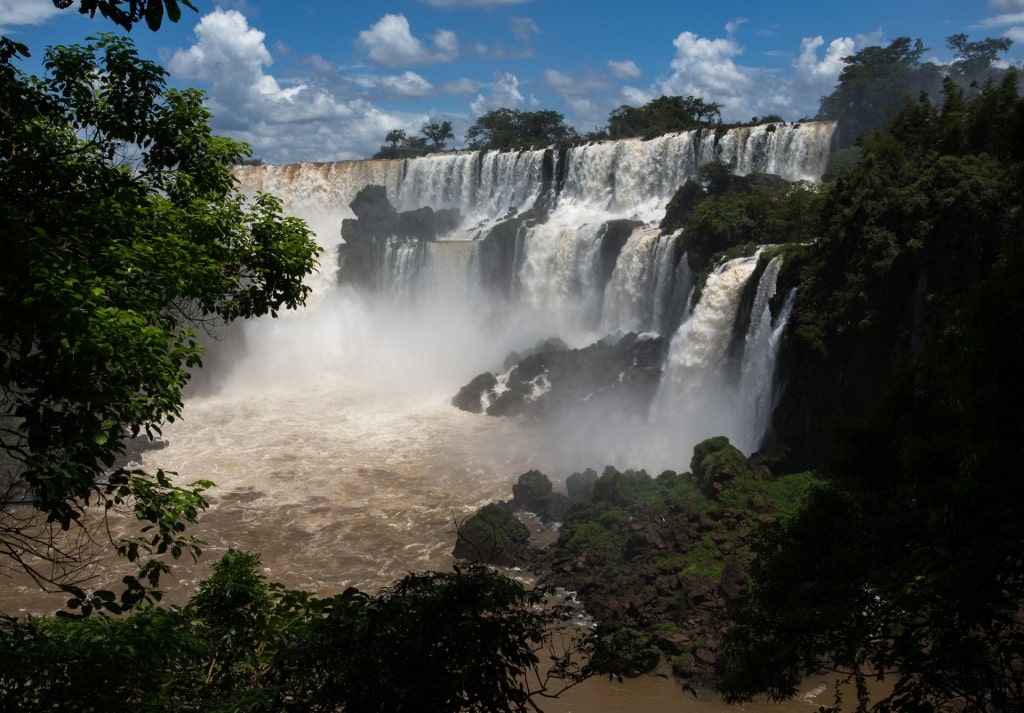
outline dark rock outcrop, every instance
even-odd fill
[[[645,413],[656,390],[668,341],[659,336],[629,333],[623,336],[612,336],[582,349],[568,349],[560,339],[547,340],[518,360],[498,376],[479,375],[459,391],[451,403],[464,410],[479,412],[477,404],[487,404],[483,408],[489,416],[507,416],[525,414],[537,418],[560,414],[585,405],[592,408],[604,405],[629,412]]]
[[[802,492],[815,481],[807,472],[776,479],[764,464],[753,465],[723,437],[705,440],[695,448],[690,473],[664,472],[655,479],[643,471],[618,471],[610,467],[598,478],[593,469],[572,475],[565,483],[571,497],[561,495],[571,506],[560,520],[557,541],[542,549],[528,549],[525,564],[540,575],[540,582],[575,591],[579,600],[607,634],[628,629],[639,647],[654,646],[675,675],[703,685],[716,678],[723,611],[743,603],[749,594],[746,572],[752,557],[750,545],[759,526],[773,522],[776,511],[794,507]],[[499,506],[537,512],[555,493],[548,478],[537,470],[523,474],[514,487],[514,501]]]
[[[372,185],[362,188],[349,205],[357,218],[342,220],[341,235],[345,242],[338,247],[339,282],[367,289],[376,288],[376,272],[386,242],[390,240],[423,241],[434,241],[455,229],[461,222],[461,216],[456,209],[435,210],[429,207],[423,207],[408,211],[399,212],[390,204],[384,186]]]
[[[477,562],[507,566],[517,566],[523,564],[526,559],[529,537],[529,529],[517,520],[508,507],[501,503],[491,503],[480,509],[461,524],[452,554],[454,558]]]

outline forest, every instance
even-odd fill
[[[413,573],[374,595],[353,589],[325,598],[264,581],[256,554],[225,553],[184,606],[160,604],[169,559],[198,554],[203,544],[187,534],[206,507],[207,481],[176,485],[171,474],[127,465],[129,443],[181,415],[189,369],[201,365],[203,327],[303,306],[319,249],[304,222],[285,216],[274,197],[244,198],[231,180],[231,167],[249,158],[248,146],[213,134],[201,92],[168,88],[164,69],[139,58],[130,41],[104,33],[83,46],[47,49],[44,77],[27,77],[16,65],[31,50],[5,36],[0,42],[0,250],[0,482],[4,491],[0,551],[7,561],[69,596],[61,616],[0,618],[0,707],[6,710],[493,710],[526,711],[597,673],[646,671],[671,648],[640,626],[609,626],[595,636],[578,635],[547,588],[530,589],[479,563],[459,563],[452,572]],[[944,69],[922,61],[922,43],[905,38],[851,55],[816,119],[838,121],[838,150],[820,188],[736,179],[716,164],[679,189],[661,228],[682,230],[698,269],[753,244],[773,242],[786,259],[780,282],[799,290],[780,356],[787,391],[776,410],[768,447],[749,461],[717,439],[699,445],[688,474],[607,473],[591,477],[591,500],[570,509],[559,546],[577,556],[626,546],[611,533],[647,515],[728,513],[747,529],[744,585],[717,623],[713,683],[726,701],[790,697],[805,674],[831,670],[855,684],[861,711],[1004,711],[1024,708],[1024,583],[1021,464],[1024,336],[1024,106],[1017,69],[996,67],[1010,40],[971,41],[957,34],[947,38],[958,59]],[[110,589],[89,589],[76,579],[82,553],[52,548],[55,533],[77,528],[90,508],[128,507],[140,525],[139,535],[104,543],[137,569]],[[610,116],[606,138],[646,137],[667,131],[717,128],[721,106],[692,97],[662,97],[641,108],[621,107]],[[483,116],[466,135],[471,148],[503,148],[580,139],[556,112],[495,111]],[[152,30],[181,16],[176,0],[82,0],[78,9],[128,28],[142,21]],[[454,137],[447,121],[426,124],[422,144],[441,150]],[[868,682],[881,676],[892,686],[880,701],[867,698]],[[697,560],[671,561],[674,592]],[[673,669],[686,680],[694,669],[679,653]],[[396,132],[386,140],[397,153],[411,142]],[[737,514],[756,500],[766,519]]]

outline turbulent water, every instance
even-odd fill
[[[556,482],[576,470],[607,466],[687,470],[693,444],[709,435],[726,434],[747,453],[756,448],[770,415],[773,353],[786,315],[774,321],[766,308],[778,270],[777,259],[761,275],[738,366],[726,364],[737,307],[756,260],[728,262],[710,277],[699,302],[690,310],[692,277],[673,247],[677,241],[655,228],[675,190],[709,160],[729,160],[737,172],[768,171],[796,180],[818,180],[826,162],[832,124],[740,128],[719,136],[689,132],[654,139],[598,143],[560,152],[468,152],[403,161],[366,161],[240,168],[243,189],[278,194],[289,212],[309,219],[326,249],[309,306],[301,312],[244,326],[245,353],[216,375],[219,391],[190,398],[183,420],[167,430],[171,446],[153,457],[153,463],[217,482],[218,505],[205,519],[230,525],[216,538],[262,552],[275,576],[318,588],[383,585],[409,569],[445,566],[454,522],[488,499],[508,497],[513,480],[529,467],[546,471]],[[555,335],[577,347],[618,331],[659,332],[672,339],[661,386],[648,419],[601,413],[543,427],[460,412],[448,403],[459,387],[481,371],[498,369],[507,354]],[[353,215],[348,205],[363,186],[382,185],[397,210],[458,208],[462,226],[436,243],[394,240],[380,264],[382,290],[369,295],[336,286],[335,252],[341,221]],[[501,300],[481,282],[479,238],[503,218],[541,204],[549,208],[549,220],[523,229],[513,257],[515,291]],[[607,220],[637,220],[612,265],[603,265],[600,247]]]
[[[463,153],[403,161],[366,161],[239,168],[242,188],[280,195],[287,212],[308,219],[325,249],[307,308],[234,328],[223,342],[213,345],[202,387],[187,399],[183,418],[164,429],[170,446],[146,455],[146,467],[175,470],[183,483],[202,478],[218,484],[196,534],[208,541],[208,559],[234,546],[261,554],[268,578],[326,594],[351,585],[373,591],[412,570],[448,568],[455,524],[487,501],[508,497],[519,473],[538,467],[557,483],[573,471],[608,466],[687,471],[693,445],[706,436],[724,434],[746,452],[756,449],[771,414],[773,356],[788,310],[772,319],[766,304],[775,291],[776,260],[760,273],[745,334],[733,330],[739,303],[757,262],[750,257],[722,265],[711,277],[691,310],[692,277],[673,237],[656,229],[673,192],[709,160],[729,160],[737,172],[767,171],[795,180],[818,180],[824,168],[832,127],[829,123],[736,129],[718,138],[692,133],[589,145],[564,152]],[[478,372],[499,370],[507,354],[556,335],[573,347],[625,331],[657,332],[672,339],[659,390],[647,419],[607,411],[545,425],[465,413],[450,405],[451,396]],[[436,244],[394,240],[379,266],[382,289],[370,295],[336,285],[336,248],[342,219],[354,217],[348,205],[362,187],[381,184],[397,209],[458,208],[463,224]],[[549,210],[548,221],[524,227],[511,256],[514,288],[498,299],[481,268],[480,238],[505,217],[541,204]],[[636,221],[610,265],[600,248],[609,219]],[[576,699],[583,710],[627,710],[646,694],[634,683],[632,703],[613,704],[617,689]],[[177,569],[184,593],[206,571],[202,565]],[[662,689],[656,680],[648,686],[656,698]]]

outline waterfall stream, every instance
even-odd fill
[[[732,130],[719,137],[691,132],[653,139],[597,143],[564,151],[456,153],[418,159],[243,167],[236,174],[244,191],[279,195],[287,213],[308,219],[325,249],[306,309],[231,327],[229,343],[244,343],[243,355],[213,345],[206,388],[187,398],[183,418],[165,427],[168,448],[146,454],[145,467],[174,470],[182,482],[213,480],[212,507],[193,533],[208,541],[204,563],[232,546],[260,553],[269,579],[330,594],[351,585],[373,591],[412,570],[448,568],[454,525],[485,502],[508,498],[518,474],[537,467],[558,483],[573,471],[605,467],[687,470],[694,443],[707,436],[725,434],[747,453],[756,448],[770,413],[775,349],[788,313],[784,305],[773,321],[768,310],[778,272],[777,261],[762,272],[737,378],[724,365],[740,297],[756,266],[753,257],[729,262],[710,277],[698,302],[691,306],[693,280],[675,235],[663,235],[656,226],[675,190],[709,160],[733,161],[736,172],[770,171],[791,179],[818,180],[825,166],[832,124],[802,124]],[[466,413],[449,404],[460,387],[481,372],[500,370],[507,356],[556,336],[573,348],[628,331],[657,333],[672,341],[658,392],[647,419],[608,410],[545,424]],[[379,254],[380,289],[371,295],[336,283],[340,221],[354,216],[348,204],[367,185],[382,185],[397,210],[458,208],[463,219],[459,228],[435,242],[391,239]],[[486,272],[482,238],[505,217],[529,211],[539,201],[546,204],[546,220],[524,221],[504,264],[514,289],[496,298],[493,274]],[[202,563],[175,569],[185,589],[208,573]]]

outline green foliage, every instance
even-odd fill
[[[750,609],[738,614],[724,647],[729,664],[722,686],[728,698],[742,701],[761,691],[775,698],[791,695],[800,676],[826,664],[848,674],[861,689],[868,675],[884,674],[892,693],[873,703],[877,710],[1014,710],[1024,705],[1021,676],[1024,630],[1020,617],[1024,588],[1019,562],[1023,492],[1018,475],[1022,388],[1018,365],[1024,360],[1024,340],[1015,326],[1024,316],[1024,202],[1020,189],[1024,172],[1024,102],[1018,94],[1018,76],[1012,71],[970,95],[947,80],[942,103],[908,102],[882,132],[861,142],[862,161],[838,177],[825,194],[823,238],[805,253],[802,285],[793,314],[797,404],[792,408],[841,425],[832,432],[826,472],[831,484],[816,491],[805,506],[764,538],[756,563]],[[842,374],[830,377],[836,360],[842,360]]]
[[[527,500],[536,500],[552,492],[552,484],[545,474],[536,470],[531,470],[520,475],[517,481],[517,485],[522,487]]]
[[[951,65],[952,73],[956,76],[975,79],[990,69],[999,59],[1000,54],[1007,52],[1014,42],[1008,38],[987,38],[981,41],[969,42],[967,34],[959,33],[946,38],[948,47],[957,53]]]
[[[444,121],[439,124],[435,121],[424,125],[421,131],[425,138],[431,142],[433,149],[439,151],[443,150],[447,141],[454,139],[453,129],[450,121]]]
[[[467,131],[465,137],[468,147],[475,150],[505,150],[520,149],[572,142],[578,138],[574,128],[565,124],[563,115],[551,110],[542,110],[531,112],[502,108],[490,111],[479,117]]]
[[[426,124],[421,128],[422,137],[407,136],[405,130],[396,128],[388,131],[385,138],[388,145],[382,145],[377,153],[373,155],[372,159],[390,159],[413,158],[443,151],[447,142],[455,137],[449,120],[440,123],[432,122]]]
[[[527,591],[518,583],[484,567],[469,567],[450,573],[411,574],[374,597],[353,589],[325,599],[265,582],[258,573],[259,557],[231,550],[213,565],[214,572],[185,607],[147,607],[123,617],[0,619],[0,706],[3,710],[122,711],[334,711],[339,710],[536,711],[533,699],[553,696],[590,675],[586,664],[592,646],[588,638],[574,633],[563,609],[549,605],[544,590]]]
[[[608,135],[614,139],[636,137],[651,138],[665,134],[697,129],[721,120],[720,112],[722,105],[691,96],[661,96],[639,108],[623,105],[611,112],[608,125]]]
[[[95,17],[97,9],[103,17],[112,21],[127,30],[131,30],[134,25],[144,19],[150,30],[157,31],[161,27],[164,16],[173,22],[178,22],[181,16],[180,4],[194,11],[198,10],[190,0],[79,0],[79,13]],[[74,0],[53,0],[53,5],[60,9],[66,9],[74,4]]]
[[[140,59],[130,41],[105,34],[82,46],[56,47],[45,52],[46,77],[21,75],[11,64],[20,48],[8,42],[0,67],[0,197],[0,355],[0,425],[8,479],[30,490],[33,505],[54,525],[66,529],[80,519],[90,500],[107,508],[127,505],[146,526],[144,536],[117,544],[121,554],[144,568],[130,580],[121,605],[132,605],[158,579],[163,566],[143,563],[147,555],[196,553],[197,542],[181,533],[206,505],[202,492],[211,484],[173,485],[168,473],[149,474],[124,467],[121,458],[130,437],[157,437],[162,423],[180,416],[182,389],[203,355],[195,331],[212,322],[268,314],[302,305],[309,290],[301,281],[315,267],[318,250],[305,223],[282,215],[278,200],[260,195],[250,203],[238,192],[230,167],[248,154],[247,146],[212,134],[200,92],[167,89],[162,68]],[[4,550],[16,558],[35,545],[6,526],[2,521]],[[110,600],[93,603],[111,609]],[[81,602],[80,590],[68,590]]]
[[[524,556],[526,544],[529,538],[529,530],[512,513],[510,509],[498,503],[489,503],[465,520],[458,529],[458,539],[453,553],[455,557],[489,564],[518,564]]]
[[[632,675],[637,675],[651,671],[657,664],[660,658],[660,652],[642,632],[629,628],[622,628],[600,638],[598,648],[595,654],[596,663],[604,670]]]
[[[956,34],[947,38],[948,47],[956,52],[956,57],[947,69],[929,62],[921,63],[921,57],[927,50],[919,39],[899,37],[886,46],[869,46],[842,60],[845,64],[833,93],[823,98],[816,119],[839,121],[838,148],[850,148],[858,138],[883,127],[891,116],[900,110],[905,99],[926,95],[937,98],[945,78],[953,78],[961,88],[969,88],[973,82],[983,83],[990,79],[999,80],[1003,72],[993,68],[1000,54],[1008,50],[1013,42],[1005,38],[969,42],[966,34]]]
[[[813,240],[820,232],[822,195],[818,187],[806,182],[789,182],[777,177],[764,174],[734,176],[728,163],[714,162],[701,167],[700,182],[691,179],[681,186],[670,201],[660,227],[665,233],[682,229],[681,242],[690,266],[695,273],[695,287],[692,301],[696,302],[712,269],[723,260],[753,254],[757,245],[802,243]]]

